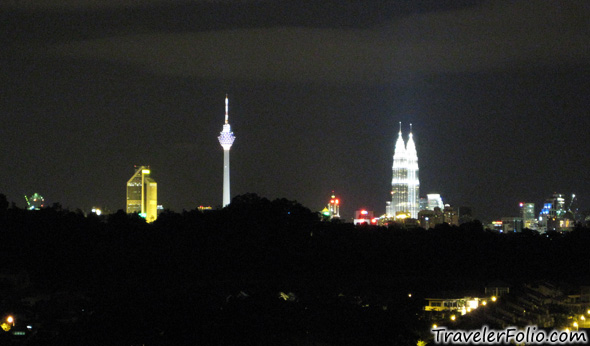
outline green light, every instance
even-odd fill
[[[147,215],[146,213],[139,213],[139,216],[145,219]]]

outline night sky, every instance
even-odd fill
[[[158,202],[175,211],[189,210],[201,205],[222,205],[223,150],[216,139],[223,126],[225,93],[230,97],[230,123],[237,138],[231,150],[231,196],[252,192],[271,199],[287,197],[315,210],[322,209],[333,189],[342,199],[341,215],[350,219],[361,206],[381,215],[390,196],[393,148],[401,120],[406,138],[411,122],[419,158],[421,194],[440,193],[447,204],[471,206],[476,216],[485,220],[518,214],[518,202],[536,202],[538,212],[542,202],[554,192],[578,195],[582,210],[590,209],[589,149],[590,133],[590,3],[582,0],[534,1],[302,1],[6,0],[0,2],[0,192],[24,208],[24,194],[41,193],[47,202],[88,211],[94,204],[114,211],[125,207],[125,186],[136,165],[150,165],[158,187]]]

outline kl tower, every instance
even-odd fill
[[[218,138],[219,142],[223,148],[224,152],[224,168],[223,191],[223,207],[227,206],[230,202],[230,162],[229,158],[230,150],[235,138],[228,121],[228,98],[226,94],[225,103],[225,122],[223,126],[223,129]]]

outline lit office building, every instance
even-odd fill
[[[523,221],[524,225],[524,228],[533,230],[537,230],[538,225],[538,221],[535,214],[535,203],[522,203],[522,201],[519,205],[520,209],[520,217]]]
[[[149,166],[136,167],[136,171],[127,184],[127,213],[138,213],[140,216],[145,218],[147,222],[152,222],[156,220],[158,214],[157,209],[157,183],[150,176],[151,172]]]
[[[442,210],[443,210],[445,206],[444,205],[441,197],[440,194],[427,194],[427,209],[429,210],[433,210],[438,207]]]
[[[556,231],[565,231],[572,230],[575,222],[573,214],[565,209],[565,199],[563,194],[553,194],[552,197],[546,200],[540,213],[538,219],[538,228],[539,232]]]

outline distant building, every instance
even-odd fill
[[[443,213],[443,222],[450,224],[448,225],[453,225],[458,226],[459,224],[459,217],[458,213],[455,208],[447,204],[447,205],[444,206]]]
[[[412,130],[410,129],[409,137],[406,145],[402,136],[401,123],[400,124],[400,130],[394,151],[392,173],[393,173],[391,194],[392,200],[386,206],[386,216],[390,217],[394,216],[399,212],[409,213],[411,218],[417,218],[419,207],[419,175],[418,160],[416,148],[413,138]]]
[[[422,197],[420,198],[419,199],[419,211],[426,210],[428,209],[428,199],[423,197]]]
[[[538,221],[535,214],[535,203],[522,203],[522,201],[519,205],[520,209],[520,216],[524,223],[523,227],[527,229],[537,230],[538,226]]]
[[[503,233],[518,232],[522,232],[522,231],[524,227],[523,219],[519,217],[503,217],[502,220],[502,229]]]
[[[485,295],[490,297],[493,296],[500,297],[510,292],[510,288],[508,284],[504,282],[500,281],[498,281],[489,284],[485,286]]]
[[[340,218],[339,210],[340,204],[340,200],[334,193],[332,190],[332,194],[329,202],[327,206],[325,207],[328,209],[329,215],[329,219],[338,218]]]
[[[496,231],[501,232],[503,231],[503,227],[502,229],[503,224],[501,220],[499,221],[493,221],[488,225],[487,226],[488,229]]]
[[[27,203],[27,209],[30,210],[40,210],[40,209],[45,207],[45,202],[43,197],[37,193],[34,193],[31,197],[27,197],[25,194],[25,198]]]
[[[437,207],[443,210],[445,206],[444,205],[441,197],[440,194],[427,194],[427,209],[429,210],[433,210]]]
[[[151,171],[149,166],[136,167],[136,171],[127,184],[127,213],[136,213],[145,218],[147,222],[152,222],[156,220],[158,214],[157,211],[157,183],[150,177]]]
[[[355,211],[355,217],[353,221],[355,225],[361,224],[365,224],[376,225],[378,220],[378,219],[374,217],[374,212],[372,211],[368,211],[364,209],[359,210]]]
[[[555,231],[568,231],[573,229],[575,224],[575,215],[570,211],[565,209],[565,197],[561,194],[553,194],[552,197],[546,200],[539,215],[538,222],[538,229],[540,232]],[[575,196],[576,195],[572,195],[572,203]]]
[[[418,219],[420,227],[427,229],[433,228],[437,225],[443,223],[443,212],[438,206],[433,210],[423,210],[418,213]]]
[[[427,302],[424,308],[425,311],[440,312],[456,312],[464,315],[473,311],[477,309],[481,305],[485,302],[485,299],[480,298],[476,297],[463,297],[461,298],[424,298]]]
[[[458,212],[459,224],[462,224],[470,222],[474,220],[471,207],[465,206],[461,206],[458,208]]]

